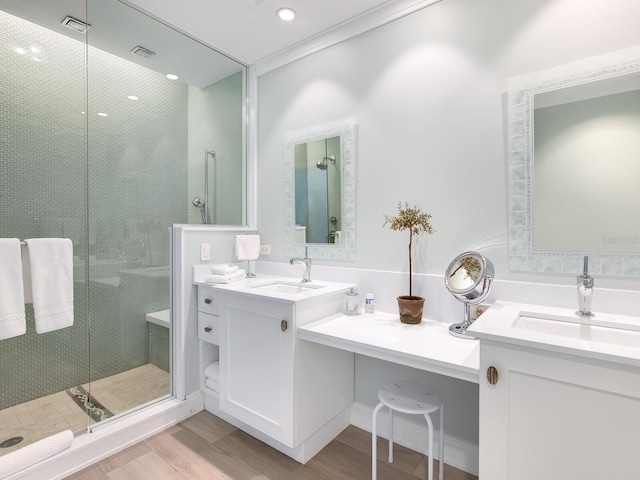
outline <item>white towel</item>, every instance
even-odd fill
[[[13,452],[3,455],[0,459],[0,480],[8,477],[24,469],[56,454],[71,446],[74,438],[71,430],[66,430],[23,447]]]
[[[341,244],[342,242],[342,232],[340,231],[335,231],[334,234],[334,243],[337,244]]]
[[[238,260],[255,260],[259,257],[260,249],[260,235],[237,235],[235,238],[235,254]]]
[[[211,273],[217,275],[228,275],[234,273],[240,268],[236,265],[224,264],[219,264],[217,265],[212,265],[211,268]]]
[[[219,392],[219,381],[214,380],[210,378],[206,378],[205,383],[206,386],[210,389],[214,391]]]
[[[26,320],[24,302],[22,265],[21,258],[21,248],[19,239],[10,239],[2,238],[0,241],[0,339],[4,339],[26,334]]]
[[[246,273],[244,269],[239,269],[234,272],[228,275],[217,275],[213,274],[205,276],[205,283],[216,283],[223,284],[230,283],[241,280],[246,277]]]
[[[217,361],[210,364],[205,368],[204,373],[205,377],[212,380],[219,381],[219,362]]]
[[[73,270],[73,246],[70,239],[54,239],[40,238],[26,240],[31,268],[31,278],[34,314],[37,334],[40,334],[72,326],[74,321]]]

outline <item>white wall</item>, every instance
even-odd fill
[[[392,311],[395,296],[408,293],[406,276],[392,273],[408,271],[405,233],[382,229],[383,215],[394,213],[398,200],[418,205],[432,214],[436,234],[418,239],[413,270],[418,273],[413,292],[427,297],[427,317],[456,323],[462,307],[443,289],[442,274],[453,257],[466,250],[477,250],[489,257],[495,265],[497,282],[491,298],[571,307],[576,300],[574,277],[510,272],[508,264],[504,109],[508,78],[639,44],[640,32],[634,20],[640,16],[640,3],[630,0],[612,0],[606,3],[575,0],[524,1],[500,0],[445,0],[439,4],[258,77],[258,227],[264,243],[271,244],[270,268],[278,271],[279,262],[286,262],[283,234],[283,139],[284,133],[351,117],[358,126],[357,183],[357,261],[346,265],[315,260],[315,274],[327,280],[357,281],[365,290],[374,289],[380,309]],[[477,398],[473,386],[444,381],[416,371],[358,357],[356,401],[374,405],[376,387],[390,378],[419,376],[445,390],[445,402],[452,402],[461,416],[447,426],[448,433],[477,444]],[[639,295],[639,279],[597,278],[594,308],[618,308],[629,314]],[[603,287],[628,289],[633,292],[601,291]],[[288,273],[299,275],[292,267],[280,264]],[[317,265],[340,267],[325,269]]]
[[[441,273],[455,256],[465,250],[476,249],[493,259],[498,278],[564,284],[574,282],[572,277],[539,276],[508,271],[504,110],[504,100],[508,78],[640,43],[640,32],[632,19],[640,12],[640,4],[631,0],[616,0],[604,3],[569,0],[515,2],[507,0],[447,0],[358,37],[258,77],[258,227],[272,251],[271,261],[284,261],[282,139],[287,132],[345,118],[354,118],[359,130],[357,169],[357,267],[407,271],[404,234],[382,229],[383,214],[393,213],[399,199],[420,206],[432,214],[437,234],[420,239],[414,265],[418,272]],[[598,279],[598,285],[638,289],[636,280]]]

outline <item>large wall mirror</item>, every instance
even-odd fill
[[[355,187],[354,183],[355,153],[355,126],[349,121],[340,121],[285,134],[284,141],[285,204],[285,243],[288,256],[303,256],[305,245],[311,257],[330,260],[351,261],[355,260]]]
[[[591,271],[605,275],[640,276],[640,190],[637,185],[640,170],[640,46],[528,75],[510,79],[508,100],[509,180],[509,241],[511,269],[535,272],[575,273],[580,271],[582,255],[589,255]]]

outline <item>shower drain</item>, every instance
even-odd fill
[[[19,437],[13,437],[5,440],[0,443],[0,448],[8,448],[18,444],[23,441],[23,437],[17,436]]]

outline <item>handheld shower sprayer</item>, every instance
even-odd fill
[[[200,209],[200,211],[202,219],[202,223],[205,224],[206,223],[205,212],[205,202],[202,198],[198,197],[195,197],[192,202],[193,206]]]

